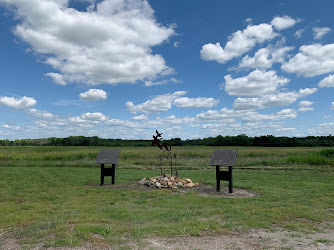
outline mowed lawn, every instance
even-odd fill
[[[272,229],[282,228],[304,233],[321,230],[324,223],[334,225],[334,159],[320,154],[321,148],[266,148],[234,147],[239,150],[234,172],[234,187],[253,191],[261,195],[248,198],[235,198],[203,196],[194,191],[184,193],[173,192],[168,189],[150,189],[146,191],[139,187],[134,186],[141,178],[160,175],[157,156],[162,153],[155,147],[135,148],[121,148],[121,153],[116,169],[116,185],[99,187],[100,179],[100,167],[94,164],[100,148],[96,147],[0,147],[0,236],[17,239],[20,244],[30,247],[39,246],[47,247],[68,246],[78,246],[92,243],[96,244],[125,245],[129,242],[140,242],[145,238],[161,236],[167,237],[178,236],[227,234],[232,231],[244,231],[261,228]],[[180,177],[190,178],[195,182],[215,186],[215,168],[208,165],[214,149],[231,149],[222,147],[174,147],[173,151],[177,156],[177,164]],[[227,188],[227,183],[222,182],[222,188]],[[110,177],[106,177],[105,183],[110,183]]]

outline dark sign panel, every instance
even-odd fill
[[[237,150],[215,150],[212,157],[209,165],[220,166],[234,166],[237,154]]]
[[[96,164],[115,164],[117,163],[120,152],[120,150],[116,149],[104,149],[100,150],[98,157],[95,163]]]

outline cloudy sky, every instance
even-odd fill
[[[253,1],[243,0],[225,1],[217,0],[169,1],[148,0],[0,0],[0,139],[63,137],[72,135],[97,136],[104,138],[151,139],[156,128],[162,132],[165,139],[179,137],[183,139],[225,135],[246,134],[250,136],[264,135],[287,136],[334,135],[334,1],[289,0]]]

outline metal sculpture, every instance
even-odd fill
[[[173,176],[173,155],[174,157],[174,162],[176,162],[176,154],[172,155],[172,148],[170,142],[167,142],[165,141],[161,143],[162,139],[162,134],[164,133],[159,133],[157,129],[156,131],[156,135],[153,135],[153,139],[152,143],[153,147],[155,145],[161,150],[165,150],[165,152],[168,152],[167,155],[159,155],[158,157],[160,160],[160,164],[161,176],[162,174],[162,170],[163,166],[162,162],[164,158],[168,159],[170,167],[170,175]],[[175,176],[178,177],[178,174],[176,166],[175,168],[174,166]]]

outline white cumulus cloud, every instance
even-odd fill
[[[319,40],[320,39],[328,33],[332,31],[332,29],[328,27],[315,27],[311,30],[313,30],[313,34],[314,38],[315,39]]]
[[[92,113],[89,112],[81,114],[80,118],[84,120],[93,121],[103,121],[107,120],[107,116],[103,114],[100,112],[96,112]]]
[[[239,30],[232,34],[229,39],[224,48],[218,43],[214,44],[210,43],[203,45],[202,49],[200,53],[202,59],[208,61],[216,61],[220,63],[225,63],[233,58],[238,57],[252,49],[257,43],[261,43],[265,41],[273,39],[277,35],[270,24],[263,23],[258,25],[249,25],[243,31]]]
[[[283,133],[288,132],[292,132],[296,131],[296,128],[279,128],[275,130],[278,132],[285,132]]]
[[[272,120],[280,120],[292,118],[296,118],[297,116],[297,111],[293,109],[285,109],[280,111],[276,113],[266,114],[261,114],[253,110],[232,110],[225,108],[224,108],[220,110],[209,110],[205,112],[203,112],[197,115],[196,118],[200,120],[211,121],[230,121],[230,119],[233,119],[238,118],[245,122],[271,121]]]
[[[156,85],[162,85],[166,84],[170,82],[175,83],[179,83],[183,81],[179,80],[178,80],[173,77],[169,79],[164,79],[159,81],[151,80],[149,80],[145,81],[145,86],[148,87]]]
[[[274,18],[271,22],[272,25],[278,30],[283,30],[289,28],[293,26],[299,22],[301,21],[298,19],[294,19],[290,17],[285,15],[286,16],[279,17],[279,16]]]
[[[313,105],[314,102],[308,101],[301,101],[298,105],[302,107],[308,107],[312,105]]]
[[[225,90],[229,95],[248,96],[259,96],[270,93],[275,92],[277,88],[286,84],[291,80],[283,77],[276,76],[276,71],[272,70],[268,71],[256,69],[257,70],[252,71],[249,75],[238,78],[233,79],[230,74],[224,77],[225,81]]]
[[[312,107],[301,107],[296,111],[301,112],[312,111],[315,109]]]
[[[302,75],[306,77],[311,77],[328,73],[334,72],[334,44],[328,44],[324,45],[316,43],[318,44],[304,45],[299,48],[300,52],[293,57],[287,62],[282,64],[281,68],[285,71],[289,73],[293,73]]]
[[[297,30],[294,34],[296,38],[301,38],[303,34],[305,31],[305,29],[301,29]]]
[[[246,18],[244,22],[244,23],[248,24],[252,23],[253,19],[251,18]]]
[[[107,121],[108,119],[108,117],[100,112],[96,112],[92,113],[90,112],[86,112],[88,113],[83,113],[79,116],[73,117],[69,117],[68,120],[70,123],[79,124],[85,124],[89,126],[91,126],[91,124],[97,124],[103,121]]]
[[[306,88],[308,89],[300,89],[297,93],[296,91],[288,92],[284,92],[276,94],[264,95],[258,98],[237,98],[234,102],[233,106],[235,110],[242,110],[261,109],[282,106],[290,105],[298,99],[314,93],[318,90],[315,88],[311,88],[313,89]]]
[[[334,75],[330,75],[321,80],[318,84],[318,86],[322,88],[325,87],[334,87]]]
[[[33,106],[37,103],[35,99],[34,98],[23,96],[22,98],[6,97],[8,96],[1,97],[0,95],[0,104],[16,109],[24,109],[29,108]]]
[[[181,117],[177,117],[174,115],[169,116],[164,118],[159,118],[159,117],[156,119],[161,125],[166,124],[181,124],[179,125],[186,124],[192,124],[197,120],[193,117],[185,117],[179,118]]]
[[[55,83],[64,85],[68,82],[76,82],[94,85],[104,83],[108,84],[127,83],[134,83],[150,77],[156,77],[170,69],[161,55],[153,54],[151,48],[164,42],[175,33],[173,27],[166,27],[157,22],[152,8],[147,0],[106,0],[98,1],[95,6],[86,11],[81,11],[68,7],[68,0],[33,0],[29,1],[15,0],[0,0],[15,8],[9,8],[15,12],[17,24],[13,29],[14,34],[28,45],[32,51],[46,58],[44,62],[54,68],[58,73],[49,72],[44,75],[52,78]]]
[[[100,89],[89,89],[89,90],[83,93],[80,93],[79,97],[84,100],[89,101],[94,101],[103,100],[107,99],[107,94],[104,90]]]
[[[126,103],[126,107],[128,108],[131,113],[136,114],[137,112],[148,113],[164,111],[170,110],[172,106],[172,102],[176,99],[186,94],[188,92],[184,91],[177,91],[171,94],[159,95],[143,103],[136,105],[133,102],[129,101]]]
[[[289,119],[293,119],[297,117],[297,111],[293,109],[285,109],[275,113],[270,114],[266,114],[254,113],[253,115],[251,114],[247,116],[242,118],[243,121],[265,121],[278,120]]]
[[[58,73],[54,73],[50,72],[50,73],[43,74],[46,75],[44,76],[51,77],[54,83],[61,85],[63,85],[63,86],[67,84],[64,80],[63,77],[64,76]]]
[[[298,105],[301,107],[298,110],[298,112],[302,112],[311,111],[315,109],[312,107],[310,106],[312,106],[314,102],[308,101],[301,101]]]
[[[310,134],[314,136],[315,135],[324,135],[329,136],[327,135],[332,134],[333,136],[334,127],[334,123],[321,123],[323,124],[319,124],[319,126],[315,128],[312,128],[308,130]]]
[[[46,118],[52,118],[55,116],[51,113],[46,111],[34,109],[30,108],[32,109],[28,109],[27,112],[30,115],[35,117]]]
[[[148,120],[148,117],[145,115],[138,115],[140,116],[135,116],[131,118],[138,121],[143,121]]]
[[[122,127],[117,129],[122,130],[123,130],[127,128],[137,128],[137,130],[140,126],[140,124],[138,123],[131,122],[123,120],[117,119],[110,119],[105,122],[106,125],[113,127]]]
[[[7,129],[11,129],[18,130],[22,127],[18,126],[5,124],[4,124],[0,126]]]
[[[287,52],[292,50],[295,47],[283,47],[275,49],[270,46],[267,46],[269,47],[259,49],[254,55],[254,57],[250,57],[246,55],[239,64],[239,68],[271,68],[273,63],[279,63],[283,62]]]
[[[209,108],[215,106],[219,103],[219,100],[217,100],[213,98],[209,98],[201,97],[196,98],[180,97],[182,98],[178,98],[173,101],[173,105],[177,107],[184,108]]]

